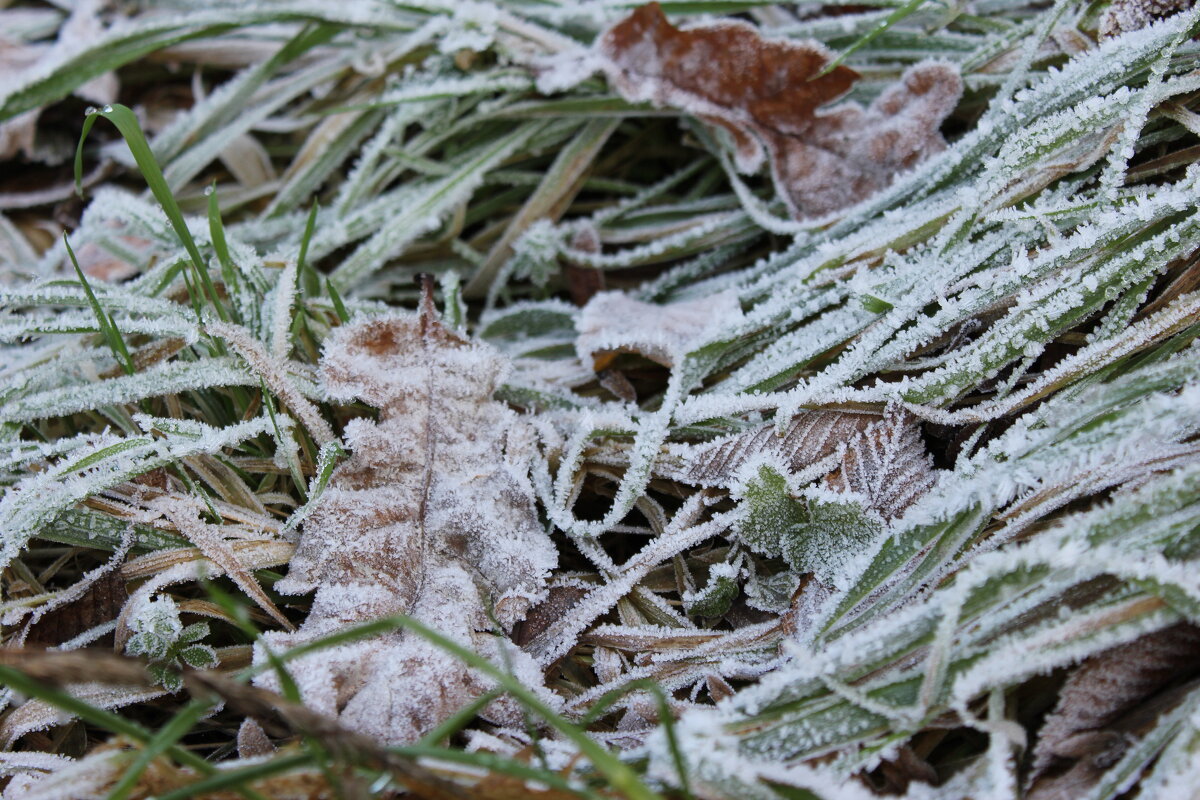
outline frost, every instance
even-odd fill
[[[335,440],[333,431],[311,402],[304,397],[294,381],[278,363],[283,354],[276,353],[274,358],[262,344],[253,338],[247,330],[231,323],[213,322],[207,326],[210,332],[226,340],[231,345],[268,387],[300,417],[318,444],[322,445]],[[279,289],[281,298],[289,298],[292,287],[282,284]],[[278,318],[285,316],[285,308],[283,302],[277,312]]]
[[[253,379],[230,358],[219,357],[198,362],[173,362],[144,370],[134,375],[117,377],[84,385],[74,385],[68,393],[61,387],[17,397],[0,407],[0,418],[9,421],[25,421],[67,415],[99,406],[133,402],[143,398],[175,393],[183,390],[222,386],[253,385]]]
[[[321,367],[323,388],[336,400],[361,399],[381,409],[379,423],[355,419],[345,433],[352,457],[334,470],[326,490],[306,521],[287,575],[275,588],[286,593],[317,592],[310,614],[296,634],[268,634],[269,646],[282,650],[336,631],[347,624],[404,613],[494,660],[500,656],[489,613],[505,632],[546,593],[545,581],[558,556],[535,513],[531,488],[509,446],[519,422],[514,413],[489,398],[508,368],[505,359],[491,347],[465,339],[441,326],[428,293],[419,316],[376,319],[337,329],[326,342]],[[411,742],[488,687],[489,682],[452,656],[411,633],[399,631],[364,642],[333,647],[302,658],[293,669],[306,701],[314,709],[336,715],[348,728],[389,743]],[[532,681],[537,673],[522,666],[527,655],[513,650],[506,657]]]

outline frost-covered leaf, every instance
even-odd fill
[[[1032,791],[1039,796],[1053,796],[1048,791],[1037,789],[1039,779],[1073,761],[1089,761],[1093,767],[1104,768],[1118,762],[1132,742],[1128,733],[1112,727],[1123,717],[1147,702],[1152,696],[1194,675],[1200,667],[1200,630],[1189,624],[1181,623],[1091,657],[1072,673],[1060,693],[1058,703],[1041,727],[1033,754]],[[1071,791],[1079,792],[1089,787],[1077,780],[1072,782]],[[1099,770],[1084,771],[1094,779],[1099,779]]]
[[[603,67],[614,87],[627,99],[677,107],[728,130],[735,138],[738,167],[745,171],[756,171],[768,154],[777,189],[796,218],[818,216],[856,203],[889,183],[896,172],[904,170],[946,147],[937,128],[957,103],[963,87],[956,70],[941,63],[914,66],[867,109],[851,102],[822,112],[819,107],[844,95],[859,75],[844,65],[822,74],[833,56],[818,43],[766,39],[748,24],[732,21],[681,30],[671,25],[657,2],[642,6],[605,33],[597,43]]]
[[[429,287],[419,315],[370,320],[340,328],[326,341],[321,367],[323,386],[334,399],[361,399],[381,409],[380,421],[355,420],[346,431],[351,457],[335,469],[319,504],[306,521],[286,578],[275,586],[286,593],[317,592],[311,611],[297,634],[269,634],[269,646],[282,650],[325,635],[349,624],[403,612],[485,655],[499,656],[488,613],[507,631],[546,593],[545,581],[558,556],[537,518],[527,478],[505,447],[519,425],[514,413],[489,399],[507,368],[506,359],[488,345],[470,341],[445,328],[435,316]],[[315,653],[294,664],[295,677],[310,707],[337,716],[347,727],[385,742],[411,742],[489,686],[486,680],[453,657],[413,634],[401,631]],[[529,684],[541,685],[534,666],[516,665]],[[508,654],[516,663],[528,658],[518,651]]]
[[[737,579],[740,571],[740,558],[731,562],[723,562],[713,565],[710,570],[708,584],[692,593],[684,593],[682,597],[685,609],[689,615],[708,617],[720,617],[726,613],[738,593]]]
[[[848,491],[865,499],[866,505],[888,520],[901,516],[905,510],[929,490],[935,480],[931,458],[921,437],[916,418],[908,412],[890,408],[883,418],[854,435],[847,444],[839,468],[826,478],[825,485],[835,491]]]
[[[739,538],[749,547],[768,556],[781,556],[797,573],[813,573],[825,584],[841,583],[844,565],[858,553],[872,545],[883,529],[882,519],[855,500],[820,488],[805,489],[797,496],[793,496],[784,475],[765,464],[736,492],[744,508],[737,524]]]
[[[1171,15],[1191,8],[1194,4],[1193,0],[1113,0],[1100,18],[1099,33],[1101,37],[1114,37],[1126,32],[1142,29],[1156,21]]]
[[[686,475],[690,482],[707,486],[727,486],[742,466],[762,456],[780,460],[792,473],[799,473],[825,461],[843,450],[854,437],[880,418],[876,414],[823,410],[814,410],[793,417],[781,435],[774,424],[763,425],[743,433],[720,439],[696,449],[689,458]],[[827,471],[835,467],[831,461]]]
[[[723,326],[736,324],[743,316],[736,296],[731,293],[718,294],[698,300],[663,306],[646,303],[619,292],[602,292],[591,298],[581,311],[577,324],[578,335],[575,341],[575,348],[581,360],[599,372],[609,365],[618,352],[634,352],[665,366],[677,365],[686,353],[701,343],[706,332]]]

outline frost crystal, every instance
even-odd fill
[[[419,315],[370,320],[336,330],[326,342],[320,370],[325,389],[334,399],[360,399],[380,408],[379,423],[355,419],[345,433],[353,456],[334,471],[327,490],[306,522],[288,574],[276,587],[285,593],[317,592],[308,618],[298,632],[269,634],[268,645],[281,650],[333,633],[349,625],[395,614],[406,614],[486,656],[500,657],[495,629],[510,630],[546,592],[545,581],[558,556],[536,515],[532,491],[511,440],[519,418],[491,397],[508,364],[492,347],[462,339],[437,322],[428,293]],[[488,681],[452,656],[411,633],[395,631],[370,640],[328,648],[301,659],[294,673],[309,706],[337,716],[346,727],[391,744],[412,741],[489,687]],[[538,675],[522,652],[511,647],[505,655],[518,674]]]

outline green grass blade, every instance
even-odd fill
[[[909,0],[905,4],[897,8],[876,26],[858,39],[845,49],[811,79],[815,79],[828,74],[842,64],[851,55],[887,31],[895,24],[914,13],[924,4],[927,0]]]
[[[116,714],[83,701],[62,690],[45,685],[12,667],[0,665],[0,683],[25,695],[38,698],[92,725],[145,744],[151,743],[155,737],[153,733],[140,725]],[[215,768],[202,758],[173,743],[165,748],[165,752],[180,763],[207,775],[215,773]]]
[[[141,775],[154,759],[174,746],[177,741],[189,732],[200,719],[211,707],[211,703],[193,700],[186,705],[141,749],[136,758],[109,793],[108,800],[125,800],[136,787]]]
[[[131,109],[121,104],[105,105],[95,113],[113,123],[124,138],[147,185],[162,208],[179,240],[183,245],[191,260],[195,275],[209,303],[222,321],[228,321],[228,316],[213,285],[202,257],[173,194],[168,185],[139,124]],[[77,185],[81,180],[82,160],[77,151],[76,168]],[[85,124],[84,135],[91,128]],[[78,146],[82,147],[83,135]]]
[[[240,791],[254,782],[308,766],[314,766],[315,757],[307,753],[299,753],[279,756],[261,763],[249,764],[245,766],[221,771],[203,779],[157,796],[159,800],[185,800],[198,795],[203,796],[229,789]]]
[[[108,345],[113,352],[117,361],[128,375],[134,374],[136,369],[131,356],[120,333],[113,322],[111,316],[106,313],[99,303],[88,281],[64,232],[63,237],[63,242],[80,282],[87,296],[90,305],[96,317],[98,325]]]

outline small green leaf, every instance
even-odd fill
[[[739,591],[736,575],[740,558],[732,564],[718,564],[713,566],[709,581],[700,591],[682,596],[686,614],[705,617],[718,617],[724,615],[730,608]],[[718,569],[724,567],[728,569]]]
[[[884,527],[882,521],[856,501],[822,497],[816,492],[812,492],[799,501],[801,521],[789,530],[783,545],[783,556],[792,568],[801,573],[813,572],[821,581],[831,582],[840,574],[842,565],[854,555],[861,552],[877,539]],[[820,493],[827,496],[834,493]]]
[[[190,667],[197,669],[207,669],[215,667],[219,664],[219,660],[214,649],[205,645],[192,645],[179,650],[179,658]]]
[[[790,496],[786,477],[771,466],[762,465],[755,477],[746,484],[741,494],[746,510],[737,527],[742,542],[756,552],[768,556],[781,556],[787,531],[805,522],[804,507]]]
[[[209,635],[210,629],[207,622],[198,622],[186,626],[180,634],[178,641],[183,644],[191,644],[199,641]]]
[[[754,551],[769,556],[780,556],[798,573],[815,573],[820,581],[831,582],[836,578],[845,562],[875,540],[883,529],[883,521],[850,496],[842,497],[828,490],[808,489],[798,496],[790,494],[786,477],[770,466],[762,465],[756,477],[743,486],[742,499],[747,508],[737,527],[741,540]]]
[[[860,299],[863,308],[874,313],[882,314],[892,310],[894,306],[892,303],[877,297],[869,295],[863,295]]]

